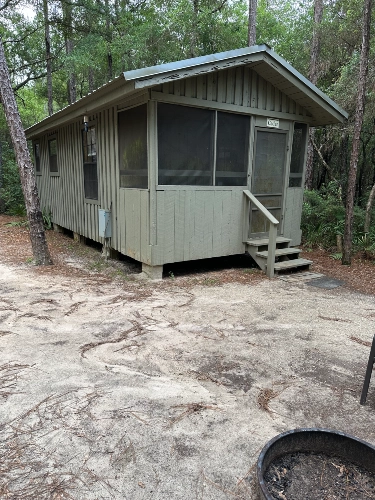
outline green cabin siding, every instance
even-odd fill
[[[267,117],[280,119],[280,128],[288,132],[289,146],[286,163],[285,182],[287,187],[293,125],[294,121],[311,123],[311,113],[257,73],[254,67],[235,67],[156,85],[148,89],[126,93],[131,86],[126,83],[123,96],[116,87],[117,103],[106,106],[104,100],[102,108],[89,115],[90,125],[95,125],[97,140],[97,160],[99,193],[97,201],[85,200],[83,182],[82,131],[82,117],[72,117],[72,121],[45,133],[45,123],[40,135],[33,133],[32,137],[40,142],[40,160],[41,172],[36,175],[42,206],[51,210],[54,223],[95,241],[103,242],[98,233],[98,208],[112,210],[112,234],[110,246],[121,253],[144,263],[155,266],[168,263],[244,253],[248,233],[248,204],[243,193],[244,189],[251,189],[251,169],[254,144],[255,127],[265,127]],[[179,186],[157,187],[157,156],[156,105],[157,101],[250,114],[249,184],[245,187],[223,187]],[[118,111],[148,102],[148,155],[149,189],[119,188]],[[300,243],[300,224],[303,192],[302,188],[284,188],[282,234],[296,245]],[[58,175],[49,173],[47,145],[52,134],[57,138],[58,164]]]

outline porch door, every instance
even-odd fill
[[[270,129],[257,128],[255,131],[255,146],[252,177],[251,193],[264,205],[279,222],[278,229],[278,234],[282,234],[282,213],[284,189],[286,160],[287,140],[287,131]],[[264,216],[257,208],[252,206],[250,214],[250,237],[263,237],[267,235],[269,224],[267,220]]]

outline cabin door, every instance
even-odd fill
[[[287,145],[287,131],[261,128],[256,128],[255,133],[252,180],[251,187],[251,191],[256,198],[264,205],[279,222],[278,229],[278,234],[282,234],[282,213],[284,189]],[[250,237],[263,237],[268,235],[268,221],[264,216],[257,208],[252,206],[250,213]]]

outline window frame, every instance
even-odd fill
[[[237,190],[242,190],[248,187],[251,164],[250,158],[251,150],[251,136],[253,115],[246,113],[225,110],[202,106],[189,105],[185,103],[179,103],[164,101],[157,101],[155,122],[156,126],[155,136],[156,140],[156,162],[157,166],[156,173],[156,190],[184,190],[188,189],[201,190],[213,190],[217,189],[230,191]],[[211,157],[213,162],[212,171],[212,184],[208,185],[180,184],[159,184],[159,155],[158,151],[159,147],[158,122],[158,110],[159,104],[168,104],[181,107],[186,107],[196,109],[204,109],[213,112],[213,123],[211,143],[210,145],[212,150]],[[247,133],[247,139],[246,152],[245,156],[247,160],[246,170],[244,170],[244,174],[246,177],[246,184],[242,185],[238,185],[222,186],[216,185],[217,157],[218,116],[218,112],[227,114],[244,116],[248,118],[249,121]]]
[[[57,134],[53,134],[55,135],[48,136],[47,139],[47,151],[48,155],[49,175],[52,176],[60,176],[59,168],[59,164],[58,157],[59,157],[58,152],[58,139]],[[57,142],[56,143],[56,153],[55,155],[51,155],[50,150],[50,143],[53,141]],[[51,158],[52,158],[55,157],[56,159],[56,170],[51,170]]]
[[[88,146],[84,144],[84,134],[88,134],[87,133],[84,126],[81,127],[81,136],[82,158],[82,179],[83,195],[85,203],[96,204],[100,204],[99,174],[98,163],[98,150],[97,146],[98,142],[97,137],[97,131],[96,122],[89,122],[87,131],[93,128],[95,131],[95,144],[96,158],[96,162],[85,162],[85,152],[84,148]],[[88,166],[95,165],[96,167],[97,198],[90,198],[86,196],[85,183],[85,165]]]
[[[291,189],[302,189],[304,188],[306,165],[309,131],[309,126],[307,123],[300,121],[293,121],[291,129],[291,139],[290,156],[289,169],[287,181],[288,185],[287,187]],[[301,144],[302,148],[302,153],[300,157],[301,172],[291,172],[294,141],[294,133],[296,125],[300,125],[302,130]],[[300,186],[290,186],[294,179],[300,179]]]
[[[32,141],[32,146],[34,161],[34,170],[36,175],[41,176],[42,174],[41,165],[41,161],[40,148],[41,144],[39,139]],[[38,146],[38,157],[36,154],[36,146]]]

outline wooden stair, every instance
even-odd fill
[[[289,246],[291,241],[290,239],[282,237],[277,237],[276,241],[275,262],[274,273],[293,270],[309,269],[313,261],[298,257],[301,251],[301,250],[297,248]],[[268,247],[269,238],[254,238],[246,241],[246,250],[251,256],[262,270],[266,272],[267,267]]]

